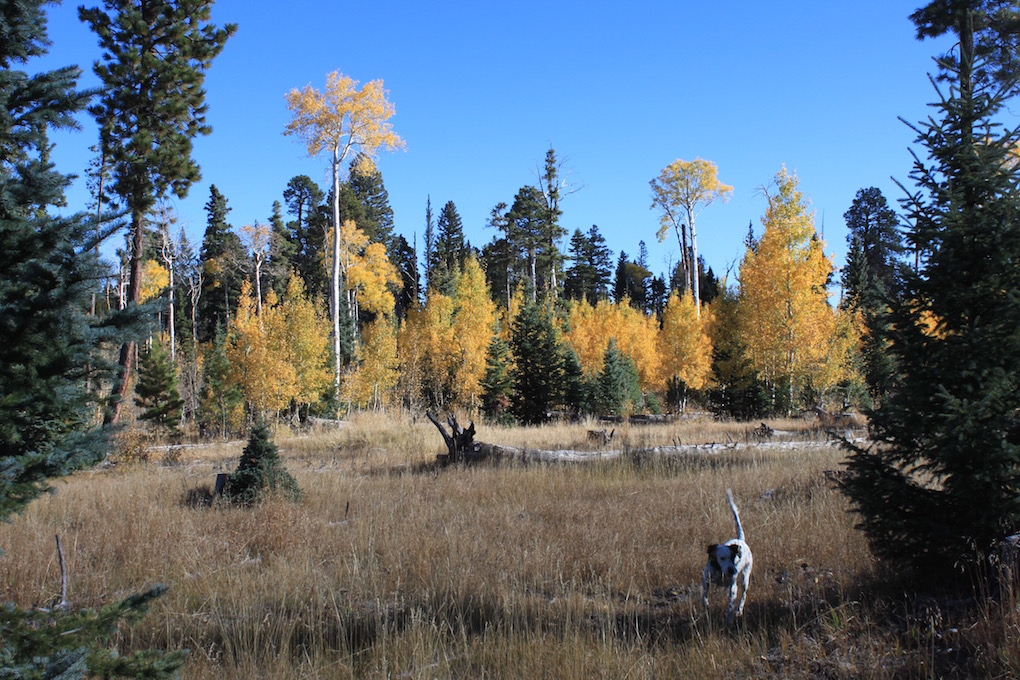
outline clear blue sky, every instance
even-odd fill
[[[236,22],[240,28],[213,64],[205,82],[212,135],[195,140],[194,154],[203,176],[175,206],[193,244],[201,243],[210,183],[228,198],[233,226],[265,220],[291,177],[305,173],[326,189],[329,183],[327,158],[307,158],[303,144],[281,134],[289,116],[283,95],[308,83],[321,90],[327,73],[336,69],[362,82],[382,78],[396,111],[391,124],[407,145],[406,151],[382,154],[379,163],[399,232],[421,245],[427,196],[436,214],[446,201],[455,201],[471,244],[481,247],[495,235],[484,226],[492,207],[533,182],[550,144],[565,162],[577,192],[564,199],[562,223],[570,232],[597,224],[616,258],[621,250],[636,258],[640,239],[648,245],[650,267],[657,275],[678,259],[675,237],[657,243],[658,215],[650,207],[649,181],[674,159],[706,158],[718,164],[720,180],[735,186],[731,201],[706,208],[698,220],[699,247],[717,275],[739,262],[749,221],[760,235],[765,202],[759,190],[784,166],[796,173],[816,215],[816,225],[840,267],[847,249],[843,214],[859,188],[877,185],[896,208],[903,193],[890,178],[908,182],[914,133],[897,118],[916,121],[926,117],[935,95],[927,76],[945,43],[916,41],[909,15],[922,0],[686,2],[607,1],[433,3],[380,1],[292,0],[285,4],[250,0],[221,0],[212,7],[214,23]],[[97,84],[90,68],[100,54],[95,36],[77,18],[77,2],[48,8],[52,52],[29,68],[77,64],[84,70],[83,87]],[[97,133],[85,116],[82,132],[55,135],[54,161],[61,172],[83,172]],[[82,180],[68,193],[69,210],[82,210],[87,200]]]

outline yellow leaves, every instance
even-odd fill
[[[309,85],[301,89],[291,90],[286,96],[287,107],[293,114],[292,120],[286,125],[284,134],[297,136],[305,142],[309,156],[316,156],[325,149],[334,154],[334,159],[343,158],[349,149],[357,147],[367,155],[374,155],[380,147],[390,150],[404,148],[404,141],[393,132],[389,119],[394,115],[394,107],[387,99],[382,80],[373,80],[358,90],[359,82],[335,70],[328,75],[325,89],[321,93]]]
[[[590,378],[602,371],[604,359],[610,340],[614,340],[618,350],[632,359],[638,371],[640,384],[643,390],[653,389],[659,382],[660,360],[656,344],[658,329],[655,318],[646,316],[626,302],[615,304],[602,300],[594,308],[586,301],[576,301],[571,304],[568,314],[569,331],[564,334],[564,340],[577,354],[583,373]]]
[[[341,398],[349,403],[364,407],[375,407],[384,405],[389,402],[398,377],[397,344],[397,336],[391,320],[384,317],[379,317],[363,329],[354,368],[346,374],[342,384]]]
[[[466,261],[456,284],[454,299],[454,312],[452,326],[453,338],[456,345],[456,354],[454,368],[453,397],[456,404],[474,408],[481,393],[481,383],[485,373],[488,347],[494,335],[495,305],[489,295],[484,273],[473,255]]]
[[[749,249],[740,268],[740,292],[738,322],[742,339],[754,367],[766,380],[774,384],[782,378],[789,378],[791,383],[807,381],[820,388],[827,386],[825,360],[836,329],[836,314],[829,305],[825,285],[834,265],[823,252],[823,244],[814,234],[813,213],[809,212],[797,187],[796,177],[789,175],[784,169],[776,176],[776,195],[765,195],[770,203],[763,220],[765,231],[755,248]]]
[[[359,306],[363,309],[374,314],[391,315],[395,306],[395,300],[392,290],[402,288],[402,280],[396,267],[389,262],[384,244],[378,243],[370,243],[366,234],[357,227],[354,221],[348,220],[341,225],[341,269],[344,273],[347,290],[352,292]],[[332,250],[326,249],[323,253],[325,265],[328,271],[332,265]]]
[[[677,159],[664,168],[658,177],[649,182],[653,192],[653,209],[657,208],[661,210],[660,227],[657,236],[661,242],[666,236],[670,228],[678,229],[681,223],[685,223],[689,228],[699,211],[717,200],[727,201],[734,188],[720,182],[717,175],[717,166],[711,162],[698,158],[693,161],[685,161]]]
[[[141,279],[140,301],[145,302],[151,300],[159,296],[162,292],[169,284],[169,271],[155,260],[151,259],[146,259],[143,265],[143,271]]]
[[[303,280],[292,275],[282,304],[271,289],[268,293],[260,314],[257,310],[250,283],[244,281],[226,351],[231,365],[231,380],[238,385],[253,408],[264,414],[282,411],[294,400],[299,403],[310,403],[318,398],[331,379],[328,362],[329,354],[329,341],[326,322],[305,295]]]
[[[707,384],[711,371],[713,344],[708,331],[712,323],[710,309],[706,307],[700,317],[691,292],[681,297],[674,292],[670,297],[662,316],[662,327],[658,336],[658,344],[662,367],[663,378],[678,377],[690,388],[700,390]]]
[[[455,286],[455,294],[451,297],[430,289],[425,306],[411,309],[401,327],[398,342],[398,349],[404,382],[408,385],[411,398],[425,397],[427,401],[442,408],[454,405],[475,409],[481,392],[480,384],[484,376],[488,347],[495,334],[496,309],[489,295],[483,271],[475,258],[467,259]]]

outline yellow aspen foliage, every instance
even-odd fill
[[[388,404],[398,377],[397,336],[392,322],[388,317],[380,316],[364,327],[352,370],[347,373],[343,382],[341,397],[351,405],[363,408],[378,408]]]
[[[788,378],[791,401],[796,387],[810,384],[821,390],[827,385],[825,361],[836,329],[836,313],[829,304],[825,284],[833,268],[832,260],[823,253],[823,244],[814,233],[813,212],[809,212],[797,185],[797,177],[789,175],[784,167],[776,177],[776,195],[766,194],[769,204],[762,221],[765,229],[760,241],[747,251],[739,271],[739,333],[752,365],[766,382],[774,386]]]
[[[657,321],[632,307],[626,300],[615,304],[602,299],[593,307],[584,300],[572,302],[568,314],[569,331],[563,334],[564,340],[576,353],[585,376],[590,378],[599,374],[603,368],[604,359],[610,340],[614,340],[617,350],[631,358],[638,371],[640,387],[644,390],[655,389],[660,379],[660,359],[657,346],[658,326]]]
[[[145,302],[153,299],[157,297],[166,289],[169,284],[169,270],[153,259],[147,259],[144,263],[143,267],[142,282],[140,292],[140,301]]]
[[[457,355],[455,348],[453,321],[454,300],[430,288],[424,306],[410,310],[401,328],[398,338],[398,355],[400,359],[401,370],[406,382],[413,384],[417,393],[408,396],[412,401],[424,397],[428,403],[439,408],[446,408],[452,397],[453,377],[455,370]]]
[[[713,345],[709,332],[711,324],[711,309],[706,304],[700,316],[692,294],[688,292],[681,297],[675,292],[670,296],[662,316],[658,342],[663,380],[676,376],[692,389],[699,390],[705,387],[711,373]]]
[[[382,79],[368,82],[359,90],[357,81],[335,70],[327,76],[325,91],[319,92],[309,85],[301,89],[294,89],[285,96],[288,108],[293,114],[293,119],[286,125],[284,134],[297,136],[306,143],[309,156],[315,156],[324,151],[330,151],[342,161],[355,146],[370,155],[380,148],[394,149],[403,148],[404,142],[394,133],[388,120],[394,115],[394,107],[387,99]]]
[[[467,259],[456,283],[453,305],[452,331],[456,354],[452,389],[454,402],[466,408],[476,409],[481,392],[481,382],[485,374],[488,348],[493,337],[496,317],[495,304],[490,297],[484,273],[476,258],[472,256]]]
[[[507,307],[499,310],[498,317],[498,334],[501,340],[510,345],[514,324],[524,304],[524,287],[518,285],[509,299]]]
[[[295,370],[297,388],[293,398],[301,405],[314,403],[320,398],[333,379],[329,358],[329,322],[314,303],[308,299],[303,279],[296,274],[290,274],[282,305],[285,322],[284,329],[288,360]]]
[[[357,307],[374,314],[392,315],[395,305],[395,300],[392,290],[402,287],[402,280],[396,267],[389,262],[384,245],[380,243],[370,243],[367,235],[357,227],[354,221],[348,220],[341,225],[341,268],[345,276],[347,288],[353,308]],[[332,253],[327,249],[322,253],[327,270],[332,266]]]
[[[257,311],[250,282],[245,281],[242,285],[235,320],[232,326],[226,350],[231,366],[231,378],[243,393],[247,402],[258,412],[264,415],[277,412],[285,408],[297,391],[297,372],[290,362],[281,341],[284,325],[282,315],[277,313],[275,295],[270,290],[260,315]]]

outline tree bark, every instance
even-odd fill
[[[131,377],[136,344],[132,339],[121,345],[118,363],[119,367],[111,395],[111,405],[104,416],[104,424],[109,425],[119,422]],[[128,289],[128,304],[139,304],[142,275],[142,255],[144,243],[144,214],[137,210],[132,212],[132,250],[130,264],[130,275]]]

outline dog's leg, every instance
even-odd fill
[[[730,587],[726,615],[726,624],[729,625],[733,624],[734,616],[740,613],[737,609],[737,600],[739,579],[735,577]],[[742,599],[740,603],[742,607]]]
[[[744,604],[746,599],[751,574],[748,570],[741,579],[741,593],[738,605],[736,611],[736,616],[741,616],[743,611]]]
[[[702,587],[702,602],[705,607],[709,606],[708,594],[710,582],[710,570],[707,566],[703,572]]]

